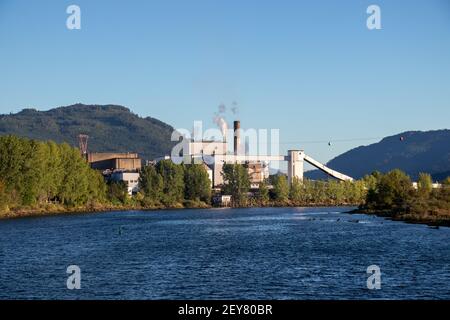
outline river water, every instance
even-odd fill
[[[272,208],[109,212],[98,214],[83,214],[9,220],[0,221],[0,299],[450,299],[450,228],[433,229],[426,226],[396,222],[373,216],[346,214],[347,208]],[[367,289],[367,268],[376,264],[381,270],[381,290]],[[67,289],[67,268],[70,264],[80,266],[81,288],[72,290]]]

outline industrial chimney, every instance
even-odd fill
[[[240,121],[236,120],[235,122],[234,120],[234,154],[237,156],[240,150],[240,129]]]

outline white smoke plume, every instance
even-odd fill
[[[217,114],[214,115],[213,121],[219,128],[220,129],[224,140],[226,139],[227,129],[228,131],[228,125],[225,119]]]
[[[219,105],[218,108],[219,113],[222,114],[226,112],[226,105],[222,103],[222,104]]]
[[[223,103],[222,103],[218,106],[218,110],[214,113],[213,121],[220,129],[222,133],[224,141],[225,139],[226,141],[226,136],[228,132],[228,126],[227,122],[225,118],[225,115],[227,111],[227,106]],[[232,101],[232,107],[228,109],[231,110],[232,114],[235,115],[237,114],[239,110],[237,101]]]
[[[236,115],[238,112],[239,111],[238,104],[235,100],[234,102],[233,100],[231,110],[234,115]]]

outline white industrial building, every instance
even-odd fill
[[[139,190],[139,176],[140,176],[139,172],[130,172],[116,171],[111,174],[111,180],[116,181],[123,181],[127,184],[128,190],[128,194],[131,195],[136,194]]]
[[[157,160],[170,158],[176,163],[203,163],[211,170],[212,182],[213,187],[220,187],[223,183],[222,170],[224,163],[232,163],[247,164],[251,180],[252,187],[257,187],[260,182],[269,177],[269,163],[273,161],[288,161],[288,180],[290,184],[294,177],[303,180],[304,162],[305,161],[333,177],[340,180],[353,180],[353,178],[333,170],[329,168],[305,154],[303,150],[289,150],[287,155],[248,155],[243,152],[241,142],[241,130],[239,121],[234,121],[234,141],[232,154],[228,150],[228,144],[225,137],[220,141],[194,141],[190,139],[184,139],[183,142],[182,154],[174,158],[166,156]]]

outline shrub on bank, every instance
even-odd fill
[[[360,208],[365,211],[378,212],[382,211],[386,214],[398,219],[413,221],[421,221],[435,223],[445,221],[446,225],[450,219],[450,185],[443,183],[441,187],[433,189],[430,176],[426,174],[420,174],[417,189],[413,188],[410,178],[402,171],[397,169],[384,174],[377,173],[374,177],[376,182],[372,184],[367,193],[366,202]]]

